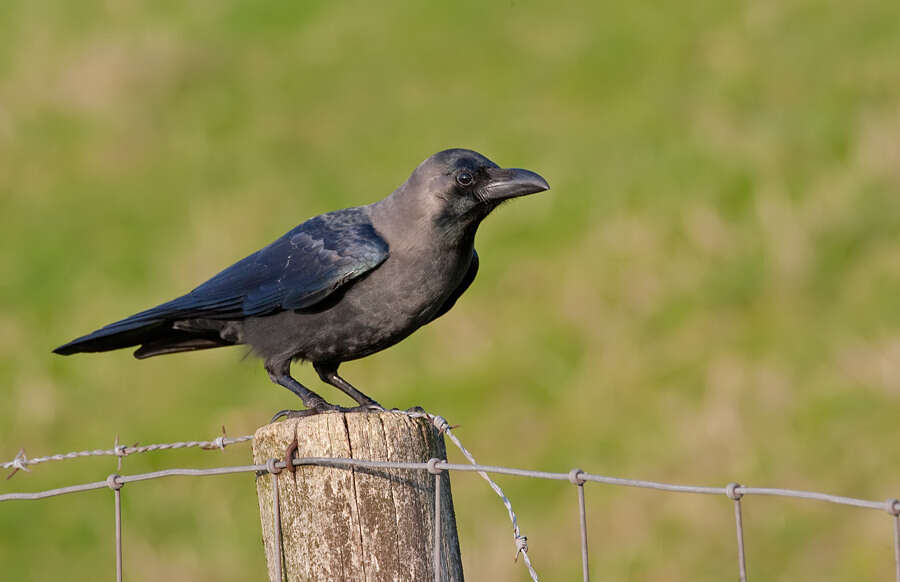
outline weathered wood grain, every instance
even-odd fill
[[[283,580],[290,582],[348,581],[353,582],[411,581],[433,581],[434,477],[426,471],[357,469],[302,466],[293,474],[284,469],[278,476],[283,548]],[[428,420],[387,413],[328,413],[271,424],[257,430],[253,446],[254,463],[264,463],[271,458],[283,459],[288,446],[297,437],[297,457],[341,457],[365,460],[424,462],[431,458],[447,458],[443,438]],[[463,576],[448,473],[441,474],[442,581],[462,582]],[[273,530],[272,475],[266,474],[256,479],[262,528],[270,580],[277,580],[276,543]]]

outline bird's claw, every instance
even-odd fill
[[[357,406],[348,408],[342,408],[341,411],[344,412],[384,412],[387,410],[385,408],[376,402],[372,401],[371,403],[361,404]]]
[[[316,402],[308,408],[300,410],[286,409],[280,411],[275,414],[270,421],[271,424],[282,418],[302,418],[318,414],[332,412],[342,412],[342,407],[326,402],[323,400],[320,402]]]
[[[319,411],[312,409],[295,410],[291,409],[285,409],[277,412],[270,420],[270,424],[282,419],[295,418],[310,416],[318,413]]]
[[[325,402],[323,401],[320,405],[319,403],[309,408],[300,410],[286,409],[280,411],[275,414],[270,421],[271,424],[283,418],[303,418],[324,413],[340,412],[344,413],[351,412],[384,412],[386,409],[374,401],[353,407],[343,407]]]

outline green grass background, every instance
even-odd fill
[[[900,495],[900,5],[882,0],[847,2],[802,0],[544,3],[528,1],[429,3],[170,1],[8,1],[0,9],[0,458],[111,446],[117,433],[122,442],[160,442],[249,432],[295,401],[238,348],[135,362],[128,352],[60,358],[50,349],[93,328],[180,294],[313,214],[383,198],[426,156],[445,147],[472,147],[504,165],[532,168],[548,178],[552,191],[504,206],[482,226],[477,242],[483,265],[477,281],[449,315],[386,352],[341,368],[348,378],[388,406],[421,405],[461,425],[457,433],[483,462],[560,471],[576,466],[604,474],[698,484],[784,486],[879,499]],[[124,489],[126,569],[128,580],[262,580],[265,572],[252,477],[148,481]],[[726,499],[588,486],[592,573],[599,579],[692,581],[736,578],[732,507]],[[761,580],[860,580],[892,577],[891,520],[886,514],[799,501],[752,497],[744,502],[749,573]],[[114,572],[112,495],[102,491],[38,502],[0,505],[0,567],[4,580],[96,580]],[[544,580],[578,579],[580,569],[575,494],[566,484],[502,478]],[[453,481],[466,574],[470,580],[526,580],[502,505],[476,476],[458,474]],[[0,485],[1,492],[32,490],[105,478],[116,465],[108,458],[40,466]],[[182,451],[127,458],[122,472],[246,462],[247,447],[223,452]],[[311,367],[296,367],[299,379],[320,388]]]

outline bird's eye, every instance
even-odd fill
[[[468,186],[470,185],[475,181],[473,176],[470,172],[464,171],[457,175],[456,181],[462,186]]]

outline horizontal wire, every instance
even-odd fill
[[[891,512],[893,508],[893,501],[875,501],[808,491],[777,488],[765,488],[741,486],[735,488],[735,493],[743,495],[759,495],[806,499]],[[579,476],[586,481],[621,486],[659,490],[669,492],[718,495],[727,496],[726,487],[713,487],[682,485],[659,482],[618,478],[582,472]],[[294,466],[320,466],[342,468],[365,468],[419,470],[428,471],[429,463],[409,462],[376,461],[344,458],[314,457],[293,458]],[[203,476],[266,471],[266,464],[254,464],[201,469],[175,468],[140,474],[118,476],[117,480],[122,484],[173,476]],[[479,472],[548,480],[569,481],[569,473],[539,471],[501,466],[456,464],[442,461],[434,464],[435,469],[460,472]],[[66,494],[109,487],[107,480],[31,493],[16,493],[0,494],[0,501],[41,499]],[[275,464],[279,468],[287,467],[282,461]]]
[[[170,443],[162,443],[146,445],[118,445],[110,449],[101,449],[87,450],[30,458],[26,457],[22,450],[13,460],[1,463],[0,468],[5,469],[11,468],[22,469],[27,466],[48,462],[95,456],[111,456],[124,457],[134,454],[165,450],[172,450],[186,448],[199,448],[207,450],[222,449],[230,445],[246,442],[254,439],[253,435],[246,435],[239,437],[231,438],[222,436],[212,440],[202,441],[182,441]]]
[[[459,464],[433,460],[429,462],[402,462],[323,457],[306,457],[291,459],[294,466],[317,466],[341,468],[396,469],[429,471],[440,470],[477,473],[487,480],[502,499],[510,513],[518,553],[522,553],[532,579],[537,582],[537,576],[528,557],[526,538],[519,533],[516,517],[506,497],[488,474],[493,474],[571,482],[573,472],[551,472],[490,465],[480,465],[452,434],[445,419],[424,414],[461,449],[472,464]],[[895,517],[900,511],[900,503],[895,498],[880,502],[817,492],[779,488],[748,487],[732,483],[724,487],[697,486],[621,478],[588,473],[578,470],[579,481],[679,493],[723,495],[733,500],[748,495],[757,495],[807,499],[841,505],[886,511]],[[267,464],[239,465],[203,469],[175,468],[131,475],[110,475],[106,480],[35,492],[0,494],[0,501],[35,500],[85,491],[110,488],[118,493],[123,484],[175,476],[209,476],[252,472],[258,475],[287,467],[286,462],[273,460]],[[223,436],[211,441],[190,441],[133,447],[116,446],[110,450],[85,451],[26,460],[21,450],[14,461],[4,464],[4,468],[13,467],[15,471],[22,469],[27,470],[27,464],[85,456],[114,455],[121,458],[132,453],[195,447],[223,449],[227,445],[252,440],[252,435],[231,439]],[[900,581],[900,528],[895,522],[895,551],[897,555],[898,582]],[[741,544],[740,518],[738,513],[738,542]],[[742,576],[746,576],[743,560],[741,566]]]
[[[296,466],[319,466],[343,468],[398,469],[431,471],[440,470],[477,473],[486,480],[505,505],[513,526],[517,552],[523,556],[532,580],[537,582],[538,578],[528,556],[527,539],[519,530],[516,516],[507,497],[488,474],[502,475],[572,482],[573,470],[565,473],[542,471],[491,465],[480,465],[454,434],[445,419],[425,412],[392,410],[399,414],[427,419],[459,448],[470,464],[458,464],[433,460],[429,463],[376,461],[345,458],[315,457],[294,458],[291,462]],[[733,483],[723,487],[698,486],[622,478],[588,473],[578,470],[579,481],[679,493],[722,495],[736,501],[745,495],[756,495],[806,499],[834,504],[886,511],[895,517],[895,551],[900,582],[900,522],[897,517],[900,512],[900,500],[875,501],[810,491],[779,488],[749,487]],[[217,467],[204,469],[176,468],[124,476],[112,473],[106,480],[35,492],[0,494],[0,501],[35,500],[74,493],[107,488],[119,491],[123,484],[174,476],[206,476],[254,472],[258,475],[287,467],[284,461],[263,464]],[[254,440],[252,435],[230,438],[225,435],[223,426],[223,434],[213,440],[201,441],[184,441],[146,445],[119,445],[117,436],[113,449],[99,449],[28,458],[22,448],[12,461],[0,464],[3,469],[13,468],[7,479],[20,470],[29,471],[28,466],[46,462],[94,456],[117,456],[121,467],[121,459],[132,454],[197,447],[205,450],[218,449],[223,450],[226,446]],[[738,514],[738,536],[741,544],[740,520]],[[741,572],[745,572],[742,561]]]
[[[198,447],[205,450],[216,449],[223,450],[228,445],[250,441],[255,436],[247,435],[235,438],[226,437],[224,424],[221,436],[209,441],[186,441],[139,446],[120,445],[117,435],[112,449],[99,449],[73,452],[42,457],[28,458],[22,448],[13,460],[0,464],[3,469],[11,468],[14,470],[7,476],[7,480],[19,471],[30,471],[28,466],[40,463],[93,456],[117,456],[119,470],[123,459],[131,454],[192,447]],[[533,581],[537,582],[538,578],[529,558],[526,538],[519,530],[517,518],[509,500],[498,485],[484,472],[478,473],[501,499],[508,513],[513,526],[513,535],[516,548],[516,557],[521,554]],[[430,414],[420,409],[403,411],[393,408],[390,412],[410,417],[427,419],[440,433],[445,434],[471,463],[475,464],[476,460],[472,455],[452,432],[450,424],[441,416]],[[14,495],[5,499],[0,496],[0,501],[16,499],[39,499],[71,492],[97,488],[88,484],[75,490],[66,488],[35,494]],[[117,483],[116,479],[111,476],[112,483]]]

